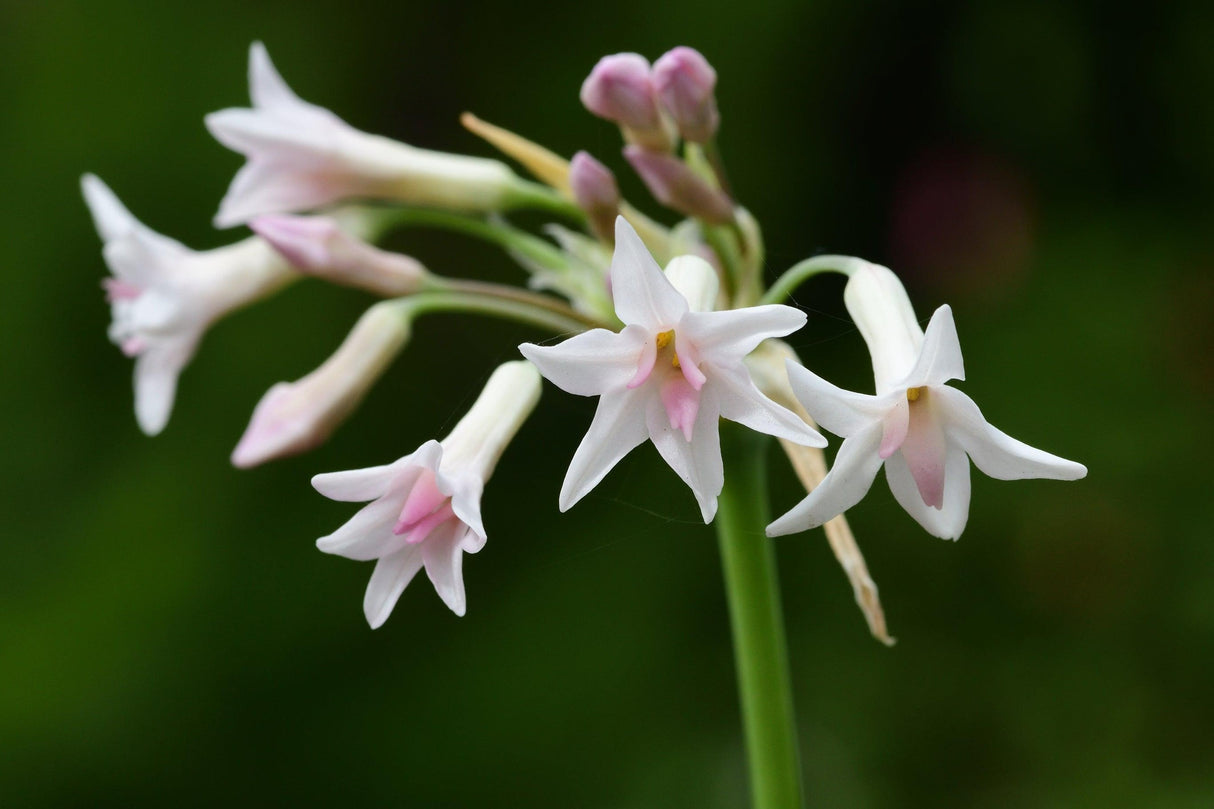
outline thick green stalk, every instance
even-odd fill
[[[730,614],[750,776],[753,809],[802,809],[803,797],[785,639],[772,543],[763,533],[768,520],[765,455],[768,438],[732,425],[721,425],[727,474],[716,520]]]
[[[821,255],[800,262],[784,272],[759,300],[759,304],[783,303],[799,285],[815,275],[825,272],[837,272],[850,276],[858,264],[863,265],[863,261],[854,257],[838,255]]]

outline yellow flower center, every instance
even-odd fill
[[[913,402],[917,401],[926,389],[923,385],[919,387],[911,388],[908,389],[906,394],[908,402]]]
[[[659,352],[671,345],[675,337],[675,333],[673,329],[659,333],[656,338],[656,345]],[[677,353],[671,352],[673,355],[671,361],[672,366],[676,368],[680,367],[679,359]]]

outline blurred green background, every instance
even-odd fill
[[[976,481],[969,529],[955,545],[923,534],[880,484],[850,516],[900,643],[890,650],[871,640],[820,531],[777,541],[806,779],[811,805],[838,807],[1207,807],[1213,805],[1214,550],[1209,490],[1214,295],[1214,6],[1203,0],[1152,5],[1008,0],[855,4],[843,0],[578,4],[291,2],[0,2],[0,18],[0,222],[4,528],[0,551],[0,804],[7,806],[312,805],[442,807],[740,807],[747,795],[727,621],[715,543],[687,492],[648,447],[628,458],[591,497],[561,516],[555,495],[594,405],[550,388],[485,494],[488,547],[465,564],[470,612],[456,620],[422,579],[411,585],[383,630],[369,631],[359,609],[370,566],[317,553],[312,543],[352,513],[310,490],[311,474],[388,462],[452,426],[492,369],[535,331],[477,320],[423,320],[408,351],[334,440],[311,454],[240,473],[226,459],[268,385],[303,375],[332,351],[369,299],[309,283],[218,324],[185,374],[167,432],[151,441],[133,423],[129,362],[106,341],[100,246],[76,189],[81,172],[96,171],[148,225],[200,248],[232,241],[208,224],[240,158],[212,142],[200,123],[204,112],[244,104],[247,44],[262,38],[291,86],[359,127],[427,147],[490,154],[455,121],[465,108],[569,154],[585,147],[618,169],[630,197],[656,210],[624,167],[615,130],[580,110],[578,86],[600,54],[633,49],[654,58],[677,43],[698,46],[718,68],[724,151],[740,198],[766,227],[771,274],[816,251],[855,253],[903,272],[922,317],[947,300],[954,308],[970,375],[963,386],[1009,434],[1090,466],[1082,483]],[[841,308],[839,283],[821,278],[796,294],[812,320],[793,340],[809,366],[847,388],[872,385],[862,343]],[[438,234],[414,232],[399,244],[440,272],[512,280],[519,274],[500,254]],[[773,505],[782,511],[799,497],[788,467],[772,453]]]

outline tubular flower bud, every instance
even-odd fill
[[[410,333],[409,322],[395,303],[385,302],[369,308],[335,353],[314,371],[294,382],[277,384],[270,388],[255,407],[250,423],[231,456],[231,461],[236,467],[249,468],[273,459],[303,452],[323,443],[356,407],[408,340]]]
[[[462,571],[462,554],[479,552],[487,540],[480,507],[482,491],[500,456],[537,403],[541,387],[538,373],[525,361],[505,363],[494,372],[471,410],[441,442],[429,440],[415,452],[389,465],[314,476],[312,486],[329,499],[348,502],[369,502],[337,531],[316,541],[321,551],[360,561],[377,560],[364,599],[364,613],[372,629],[382,626],[411,580],[423,566],[438,595],[455,614],[462,616],[467,608]]]
[[[552,347],[524,344],[519,348],[553,384],[573,394],[600,397],[596,414],[570,465],[559,497],[560,510],[567,510],[596,486],[627,453],[647,439],[694,493],[706,523],[713,519],[723,482],[718,423],[721,417],[806,445],[825,446],[825,440],[796,415],[761,394],[742,360],[764,340],[793,332],[805,323],[805,314],[788,306],[773,305],[726,311],[710,310],[717,293],[716,271],[694,255],[675,259],[664,274],[631,227],[622,217],[617,220],[615,252],[610,270],[616,313],[625,326],[619,333],[595,328]]]
[[[813,528],[856,504],[868,490],[883,464],[888,484],[898,503],[932,535],[947,539],[959,538],[967,522],[971,491],[969,461],[991,477],[1004,480],[1030,478],[1073,480],[1086,476],[1086,467],[1019,442],[989,424],[971,398],[945,383],[953,379],[964,380],[964,366],[951,310],[946,304],[936,311],[924,333],[919,327],[905,290],[891,270],[865,262],[851,274],[844,299],[872,355],[877,393],[872,396],[841,390],[792,361],[786,366],[794,393],[820,426],[845,438],[827,478],[794,508],[767,527],[769,537]]]
[[[261,216],[251,222],[250,227],[301,272],[343,285],[361,288],[386,297],[396,297],[414,293],[425,285],[429,275],[422,263],[408,256],[380,249],[347,232],[335,218],[326,216],[298,216],[281,214]]]
[[[668,151],[673,144],[660,110],[651,77],[649,61],[636,53],[620,53],[602,57],[581,86],[580,98],[584,106],[593,114],[622,126],[626,139],[646,148],[659,151]]]
[[[113,275],[104,282],[113,315],[108,337],[135,360],[134,382],[136,418],[141,429],[150,436],[160,433],[166,425],[174,403],[178,376],[191,359],[206,329],[223,315],[275,292],[296,277],[288,263],[260,239],[253,238],[209,251],[195,251],[140,224],[100,179],[91,174],[82,177],[82,191],[104,245],[103,256]]]
[[[652,152],[633,145],[624,148],[624,155],[656,199],[663,204],[681,213],[698,218],[712,224],[727,224],[734,221],[734,209],[732,201],[723,191],[710,185],[697,175],[682,161],[671,155]]]
[[[206,116],[206,125],[214,137],[227,147],[245,155],[248,161],[235,177],[214,220],[217,227],[240,225],[261,214],[306,211],[343,199],[362,197],[470,211],[492,211],[504,208],[521,179],[499,161],[429,151],[356,130],[328,110],[305,102],[292,92],[275,69],[262,43],[254,43],[250,52],[249,79],[253,109],[226,109]]]
[[[569,179],[571,190],[577,204],[585,211],[596,234],[605,241],[610,242],[614,237],[614,222],[619,210],[621,197],[615,177],[609,169],[585,151],[580,151],[571,159]]]
[[[719,126],[720,119],[715,96],[716,72],[703,56],[692,47],[679,46],[666,53],[655,62],[652,73],[652,82],[663,105],[675,122],[682,137],[688,141],[703,143],[712,140]]]

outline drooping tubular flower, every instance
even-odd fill
[[[381,626],[416,573],[424,567],[438,595],[457,616],[465,614],[466,600],[462,571],[462,554],[478,552],[487,541],[479,507],[483,488],[501,455],[538,401],[541,385],[537,371],[525,361],[513,361],[496,368],[475,404],[443,441],[427,441],[417,451],[385,466],[316,475],[311,482],[318,492],[331,499],[348,502],[371,501],[338,530],[316,542],[320,550],[359,561],[378,560],[364,597],[364,613],[372,629]]]
[[[328,110],[299,99],[274,68],[262,43],[251,46],[249,69],[252,109],[225,109],[206,116],[205,123],[217,141],[249,158],[247,164],[237,173],[215,216],[216,227],[232,227],[262,214],[306,211],[346,198],[363,197],[471,211],[501,210],[525,183],[500,161],[426,150],[354,129]]]
[[[113,313],[109,338],[135,360],[134,382],[136,419],[143,432],[157,435],[167,423],[174,401],[178,377],[192,357],[199,342],[209,325],[230,311],[269,295],[296,277],[287,261],[259,238],[249,238],[232,245],[206,251],[195,251],[140,224],[101,180],[90,174],[82,178],[82,192],[104,243],[103,255],[113,275],[104,282]]]
[[[1026,445],[990,425],[970,396],[944,384],[953,379],[964,380],[964,366],[951,310],[946,304],[935,312],[924,334],[920,328],[909,300],[898,278],[887,268],[861,261],[852,273],[845,290],[845,302],[871,353],[876,383],[876,396],[841,390],[792,361],[787,367],[792,388],[811,416],[826,429],[845,438],[828,476],[803,501],[766,528],[770,537],[814,528],[859,502],[871,486],[878,469],[884,464],[887,482],[900,505],[934,537],[958,539],[967,523],[970,498],[969,460],[988,476],[1003,480],[1033,478],[1072,480],[1086,476],[1086,467]]]
[[[621,216],[616,223],[615,248],[610,273],[616,313],[625,326],[619,333],[595,328],[550,348],[526,343],[519,348],[552,383],[572,394],[601,397],[592,424],[573,458],[560,493],[559,506],[564,512],[590,491],[631,450],[649,438],[665,460],[694,493],[706,523],[712,521],[723,482],[718,423],[720,417],[808,446],[825,446],[825,440],[796,415],[761,394],[742,360],[765,339],[790,334],[805,323],[805,314],[788,306],[771,305],[728,311],[711,311],[717,295],[716,273],[705,261],[695,256],[677,257],[663,272],[629,224]]]

